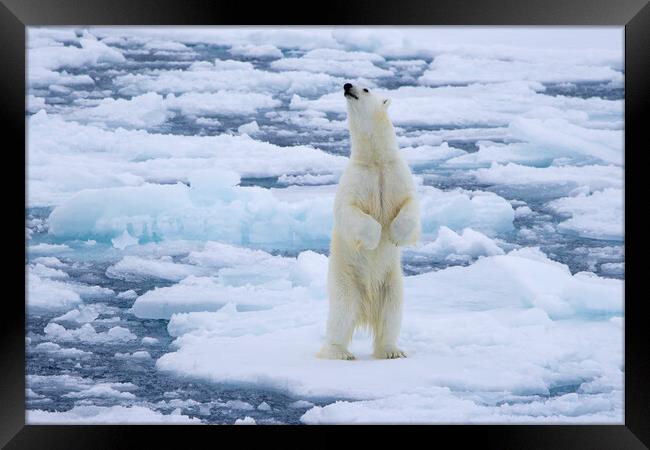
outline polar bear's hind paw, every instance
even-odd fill
[[[340,346],[336,345],[326,345],[317,353],[318,358],[326,359],[355,360],[355,356],[346,349]]]
[[[374,356],[379,359],[389,359],[406,358],[407,354],[403,351],[396,347],[387,347],[383,348],[375,349]]]

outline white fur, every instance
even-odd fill
[[[327,341],[318,355],[323,358],[340,359],[355,359],[347,348],[356,327],[369,327],[374,337],[374,356],[378,358],[395,358],[407,356],[396,346],[400,328],[403,297],[403,279],[400,262],[400,246],[414,244],[420,237],[420,219],[414,183],[409,169],[398,150],[394,129],[386,111],[390,102],[354,86],[349,92],[356,97],[346,96],[351,140],[351,157],[338,185],[334,208],[334,224],[330,249],[328,280],[329,314],[327,325]]]

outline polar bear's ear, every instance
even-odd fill
[[[390,106],[391,102],[391,100],[387,98],[383,100],[382,105],[385,107],[383,108],[388,108]]]

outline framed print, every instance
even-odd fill
[[[6,362],[1,429],[6,448],[130,447],[136,435],[188,443],[194,433],[325,432],[328,442],[353,434],[434,433],[495,448],[643,448],[648,445],[648,354],[645,343],[645,301],[634,289],[640,245],[624,245],[641,236],[632,195],[643,188],[634,181],[648,95],[646,84],[649,6],[642,1],[617,4],[580,2],[544,4],[471,3],[332,3],[323,14],[272,5],[140,3],[6,2],[2,6],[4,122],[18,140],[6,152],[12,159],[6,167],[25,166],[22,204],[24,242],[13,246],[22,257],[24,303],[8,295],[2,341]]]

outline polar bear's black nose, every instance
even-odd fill
[[[345,83],[344,86],[344,91],[346,92],[350,90],[352,88],[352,84],[348,83]]]

